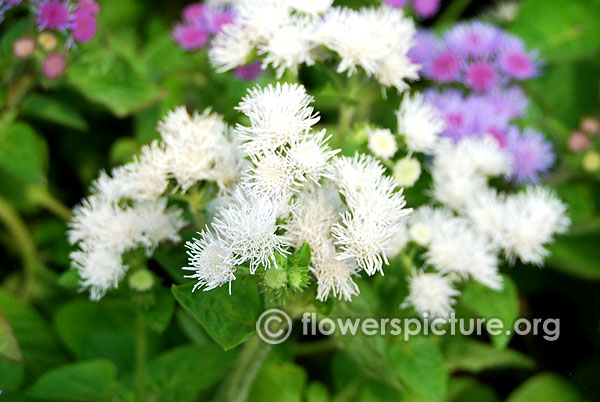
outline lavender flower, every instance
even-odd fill
[[[440,8],[440,0],[412,0],[412,6],[415,13],[419,18],[424,19],[430,18],[436,15]],[[383,0],[384,3],[391,7],[395,8],[399,8],[407,6],[409,2],[408,0]]]
[[[223,26],[233,21],[233,14],[229,9],[222,7],[213,7],[200,3],[195,3],[185,7],[182,13],[183,21],[175,25],[173,32],[173,39],[185,50],[195,50],[204,46],[208,41],[211,35],[217,34],[221,31]]]
[[[538,182],[542,174],[546,173],[555,161],[555,156],[552,149],[552,144],[544,138],[541,133],[530,128],[526,128],[521,134],[517,127],[511,127],[508,132],[507,139],[507,149],[511,154],[513,158],[513,179],[518,182]]]

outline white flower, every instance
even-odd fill
[[[290,15],[290,6],[286,1],[278,0],[243,0],[236,8],[236,19],[235,23],[244,26],[246,34],[251,42],[257,43],[266,41],[272,36],[276,34],[289,23]]]
[[[242,146],[245,152],[250,155],[276,149],[299,138],[312,126],[318,122],[319,118],[313,111],[309,104],[313,101],[313,97],[307,94],[304,87],[298,84],[278,83],[276,86],[270,85],[264,88],[259,87],[249,90],[249,94],[244,97],[236,109],[247,115],[251,123],[251,127],[237,126],[240,138],[244,142]]]
[[[378,81],[383,85],[387,87],[391,86],[395,87],[401,93],[410,87],[405,81],[415,81],[419,79],[418,70],[419,72],[421,66],[413,63],[406,55],[399,53],[394,53],[382,60],[374,74]]]
[[[478,193],[472,198],[468,200],[464,209],[463,213],[471,222],[478,231],[486,235],[492,241],[497,245],[503,233],[506,205],[504,194],[499,194],[493,189],[486,189]]]
[[[278,153],[272,152],[268,152],[259,159],[253,157],[254,166],[243,173],[243,184],[248,193],[255,197],[265,198],[275,203],[286,202],[291,198],[292,192],[298,185],[291,162],[289,158]]]
[[[500,148],[499,142],[489,135],[485,135],[480,137],[474,136],[470,136],[463,139],[456,144],[454,151],[458,157],[468,158],[479,172],[487,176],[494,176],[509,175],[512,171],[512,162],[509,154]]]
[[[275,253],[287,254],[286,248],[290,242],[284,237],[275,232],[281,227],[277,223],[277,207],[263,199],[251,199],[245,195],[238,189],[233,195],[232,203],[220,210],[212,225],[218,234],[231,249],[234,255],[232,262],[237,265],[250,261],[250,272],[254,273],[260,264],[267,269],[272,267],[272,263],[276,268]]]
[[[288,157],[297,173],[298,176],[317,183],[322,176],[330,177],[332,175],[331,171],[330,161],[340,150],[330,150],[327,143],[331,136],[325,137],[327,130],[321,130],[320,132],[307,134],[291,143],[287,153]]]
[[[232,263],[233,257],[231,248],[218,236],[214,236],[208,229],[199,233],[201,239],[196,239],[186,242],[187,253],[190,266],[182,269],[195,272],[184,277],[191,278],[198,280],[193,289],[202,288],[206,291],[221,286],[226,283],[230,283],[230,292],[231,290],[231,281],[235,280],[236,266]]]
[[[463,209],[469,200],[487,189],[487,182],[483,176],[475,172],[470,173],[459,170],[446,170],[438,169],[435,165],[432,172],[433,184],[433,197],[445,205],[453,209],[458,210]]]
[[[318,45],[314,40],[316,23],[309,17],[296,15],[290,17],[288,22],[265,40],[265,44],[258,44],[258,53],[265,56],[262,63],[262,68],[265,69],[271,64],[276,70],[277,76],[279,79],[287,68],[297,74],[298,65],[303,63],[307,65],[313,65],[314,61],[311,55],[312,50]]]
[[[426,153],[431,153],[434,149],[440,133],[444,130],[444,122],[435,108],[431,105],[425,102],[421,93],[415,93],[413,96],[405,95],[402,101],[399,111],[396,113],[399,133],[404,136],[407,145],[410,150]]]
[[[528,187],[525,192],[518,193],[507,197],[503,226],[503,234],[500,240],[500,244],[505,250],[507,258],[512,261],[518,256],[522,262],[541,265],[544,257],[548,255],[548,251],[544,246],[553,241],[554,235],[566,232],[570,222],[566,215],[566,207],[549,189],[542,187]]]
[[[358,269],[351,260],[341,260],[336,258],[335,253],[335,249],[331,243],[324,243],[321,248],[316,249],[311,261],[311,271],[317,279],[317,299],[323,301],[327,299],[330,293],[335,297],[348,301],[354,296],[359,295],[359,288],[353,280],[353,276],[358,276]]]
[[[167,207],[167,201],[164,197],[155,201],[136,204],[134,208],[135,219],[140,231],[140,237],[137,241],[143,244],[147,249],[149,254],[161,241],[171,241],[176,242],[180,240],[179,232],[184,225],[185,227],[185,222],[182,217],[182,212],[179,208],[173,207]]]
[[[77,270],[81,279],[80,285],[84,288],[89,288],[90,292],[90,298],[93,300],[98,300],[103,297],[108,290],[117,288],[119,282],[124,276],[128,267],[122,264],[120,251],[109,247],[94,247],[92,248],[75,251],[70,254],[73,268]]]
[[[369,149],[374,155],[383,159],[389,159],[396,153],[397,149],[397,145],[394,136],[389,129],[382,129],[378,128],[376,129],[368,129],[368,145]]]
[[[421,172],[421,166],[418,160],[414,158],[407,157],[398,160],[395,164],[393,168],[393,174],[400,186],[407,187],[412,187],[416,183],[420,176]]]
[[[390,258],[394,258],[399,255],[409,241],[409,234],[407,228],[406,222],[402,221],[397,227],[396,233],[392,235],[390,241],[386,247],[386,255]]]
[[[412,305],[419,314],[423,315],[427,314],[432,318],[440,318],[444,319],[448,318],[453,310],[453,306],[456,302],[455,297],[461,293],[454,288],[452,284],[448,278],[437,273],[418,273],[411,277],[409,295],[406,301]]]
[[[408,218],[409,234],[412,240],[419,244],[424,246],[429,244],[434,233],[438,227],[442,226],[444,222],[452,220],[455,216],[450,211],[444,208],[434,208],[430,206],[423,206],[416,209]]]
[[[247,60],[254,49],[254,44],[249,34],[249,30],[237,23],[223,25],[220,33],[216,35],[211,42],[211,46],[209,50],[209,57],[211,65],[219,72],[227,71],[235,68],[239,66],[247,64]]]
[[[332,6],[333,0],[290,0],[289,3],[291,7],[300,12],[307,14],[313,15],[322,13],[326,11]]]

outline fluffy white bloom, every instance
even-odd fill
[[[414,158],[406,157],[405,158],[398,160],[395,164],[393,168],[393,174],[394,178],[398,181],[399,185],[405,187],[412,187],[416,183],[420,176],[421,172],[421,166],[418,160]]]
[[[307,94],[304,87],[298,84],[278,83],[276,86],[270,85],[264,88],[257,87],[250,90],[248,95],[244,97],[236,109],[247,115],[251,123],[251,127],[237,126],[240,138],[244,142],[242,146],[245,152],[250,155],[276,149],[297,139],[320,119],[309,105],[313,101],[313,97]]]
[[[254,48],[254,44],[249,34],[249,30],[243,26],[238,24],[225,24],[222,28],[221,32],[215,36],[211,42],[211,46],[209,50],[209,57],[211,65],[219,72],[227,71],[246,64],[248,59]]]
[[[292,0],[288,2],[292,8],[302,13],[313,15],[322,13],[326,11],[332,6],[333,0]]]
[[[402,101],[399,111],[396,112],[399,133],[404,136],[407,145],[410,150],[426,153],[431,153],[434,149],[440,133],[444,130],[445,123],[435,108],[431,105],[425,102],[421,93],[416,93],[411,96],[405,95]]]
[[[204,288],[205,291],[221,286],[226,283],[230,283],[230,292],[231,290],[231,281],[235,280],[236,266],[232,263],[233,257],[231,248],[218,236],[214,236],[209,230],[205,230],[199,233],[201,239],[196,239],[186,242],[187,253],[190,266],[182,269],[195,272],[184,277],[196,279],[198,282],[194,285],[193,292],[198,288]]]
[[[394,155],[397,150],[397,146],[396,141],[392,132],[388,129],[382,129],[378,128],[376,129],[368,129],[368,148],[374,155],[383,159],[388,159]]]
[[[236,8],[236,19],[235,24],[239,24],[245,28],[245,33],[252,42],[256,43],[265,41],[286,27],[290,19],[290,6],[287,1],[277,0],[242,0]]]
[[[121,259],[121,254],[118,250],[106,247],[95,247],[93,248],[75,251],[70,254],[72,262],[73,268],[77,270],[81,280],[80,285],[84,288],[90,290],[90,298],[93,300],[98,300],[103,297],[108,290],[117,288],[119,282],[124,276],[128,267],[123,265]]]
[[[410,239],[421,245],[428,245],[437,228],[443,225],[444,222],[452,220],[454,216],[451,211],[444,208],[434,208],[430,206],[423,206],[416,209],[408,218],[409,233]]]
[[[499,142],[489,135],[485,135],[480,137],[474,136],[466,137],[457,143],[454,151],[458,157],[467,158],[472,161],[474,168],[484,175],[494,177],[504,175],[509,175],[512,171],[512,162],[509,154],[500,148]]]
[[[318,45],[315,41],[316,22],[309,17],[297,15],[290,17],[288,23],[266,39],[265,44],[258,44],[258,53],[265,56],[262,63],[262,68],[265,69],[270,65],[274,66],[278,79],[282,76],[285,70],[288,69],[297,74],[298,64],[313,65],[314,61],[311,54],[313,49]]]
[[[304,179],[311,180],[316,183],[322,176],[331,177],[329,161],[341,150],[330,150],[327,144],[327,142],[331,136],[326,136],[326,129],[316,133],[308,133],[291,143],[287,153],[288,157],[297,173],[296,174]]]
[[[311,261],[311,271],[317,279],[317,299],[323,301],[327,299],[330,293],[337,298],[349,301],[351,297],[359,294],[359,288],[353,280],[353,276],[358,276],[358,269],[354,264],[352,260],[341,260],[335,257],[335,247],[330,243],[324,243],[321,248],[318,248]]]
[[[185,222],[182,217],[182,212],[179,208],[171,207],[167,207],[167,201],[164,197],[154,201],[150,201],[137,204],[133,210],[135,214],[135,219],[140,232],[140,237],[136,240],[145,246],[149,254],[160,242],[167,241],[171,241],[176,242],[180,240],[179,232],[184,225],[185,227]]]
[[[531,263],[539,265],[543,262],[543,258],[549,254],[544,245],[552,242],[555,234],[565,233],[570,223],[569,219],[566,215],[566,207],[549,189],[542,187],[530,187],[525,191],[507,197],[503,226],[503,233],[499,243],[505,250],[507,256],[512,262],[518,256],[523,263]]]
[[[401,10],[385,8],[364,8],[358,11],[347,8],[338,8],[334,7],[324,14],[319,36],[323,44],[338,54],[341,60],[336,71],[341,72],[347,71],[348,75],[353,74],[358,66],[362,67],[368,75],[379,75],[385,79],[384,84],[393,83],[401,90],[405,88],[403,79],[414,77],[414,69],[410,62],[398,58],[406,55],[412,45],[415,32],[414,24],[408,19],[404,18]]]
[[[275,253],[287,254],[285,247],[289,246],[289,240],[275,232],[281,227],[276,223],[278,209],[272,204],[263,199],[253,199],[248,197],[239,190],[234,193],[232,203],[220,210],[212,225],[218,234],[231,249],[234,255],[232,262],[237,265],[249,260],[251,273],[255,272],[259,265],[270,268],[273,263],[276,267],[275,258]]]
[[[413,64],[411,60],[406,55],[399,53],[393,53],[380,62],[374,74],[377,80],[383,85],[387,87],[393,86],[400,92],[404,91],[410,87],[406,82],[407,80],[414,81],[419,79],[418,71],[420,70],[421,66],[417,64]]]
[[[406,222],[402,221],[397,227],[396,233],[392,235],[390,241],[386,247],[386,255],[390,258],[394,258],[399,255],[409,241],[409,235],[407,227]]]
[[[237,146],[234,140],[228,140],[229,129],[223,118],[207,109],[202,114],[196,113],[190,115],[184,107],[179,107],[169,113],[158,125],[158,129],[161,134],[165,149],[164,167],[178,183],[184,192],[197,182],[203,180],[216,181],[224,185],[230,183],[233,177],[237,176],[237,171],[241,165],[240,159],[234,158],[240,156],[236,150]],[[226,155],[227,150],[231,155]]]
[[[455,297],[461,293],[454,288],[450,280],[446,277],[438,273],[418,273],[411,277],[409,295],[405,301],[411,304],[419,314],[423,315],[427,314],[432,318],[438,318],[447,319],[453,310],[453,306],[456,302]]]
[[[467,202],[463,214],[468,218],[477,230],[485,235],[497,245],[503,233],[504,220],[506,207],[505,197],[492,189],[482,190]]]
[[[288,157],[275,152],[268,152],[259,159],[253,157],[253,167],[244,172],[243,183],[248,193],[257,198],[265,198],[276,203],[287,202],[291,197],[294,187],[298,185],[292,164]]]
[[[433,185],[432,193],[434,198],[450,208],[457,210],[463,209],[469,200],[487,189],[487,182],[485,177],[476,172],[467,172],[460,170],[444,170],[439,168],[435,163],[432,171]]]

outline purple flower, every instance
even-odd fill
[[[44,61],[42,67],[43,72],[46,77],[51,79],[55,78],[59,76],[63,73],[65,66],[65,60],[62,55],[57,53],[53,53],[48,55]]]
[[[209,18],[207,18],[206,24],[209,32],[213,34],[217,34],[217,33],[221,32],[223,25],[229,24],[233,22],[234,16],[231,12],[224,10],[216,10],[216,11],[209,13]]]
[[[248,81],[253,80],[259,76],[261,71],[260,62],[256,61],[249,64],[237,67],[235,70],[235,75],[239,78]]]
[[[465,73],[465,82],[468,86],[477,91],[488,91],[496,87],[498,83],[498,75],[492,63],[484,61],[477,61],[467,66]]]
[[[458,80],[460,76],[462,61],[456,54],[450,51],[444,51],[435,56],[430,62],[425,71],[427,75],[436,81],[443,83],[446,83]]]
[[[185,7],[182,13],[183,19],[187,22],[193,22],[200,21],[204,20],[208,7],[204,4],[200,3],[195,3],[189,5]]]
[[[73,37],[76,41],[83,42],[87,42],[93,39],[96,33],[97,26],[97,22],[95,16],[85,9],[79,9],[74,12],[73,29]]]
[[[193,50],[197,49],[201,47],[207,42],[208,38],[208,32],[204,29],[199,27],[188,25],[177,25],[174,30],[173,35],[174,40],[185,50]]]
[[[93,15],[97,15],[100,11],[100,7],[96,1],[92,0],[79,0],[77,10],[86,11],[91,14]]]
[[[415,36],[415,42],[412,48],[409,50],[408,55],[412,62],[417,64],[426,65],[430,62],[434,55],[442,48],[442,44],[435,34],[426,30],[418,30]]]
[[[507,148],[513,159],[513,179],[519,183],[526,182],[535,182],[539,181],[541,175],[548,171],[555,161],[555,156],[553,152],[551,143],[547,141],[541,133],[530,128],[526,128],[521,135],[517,127],[510,127],[507,136]]]
[[[475,120],[476,112],[473,108],[473,104],[465,100],[460,92],[456,90],[447,90],[442,92],[438,92],[434,90],[429,90],[425,92],[425,100],[438,109],[445,122],[445,129],[440,135],[451,138],[458,142],[461,138],[475,134]]]
[[[63,30],[68,27],[69,19],[69,9],[66,2],[54,1],[49,1],[47,0],[42,2],[38,10],[37,22],[41,30],[42,29],[54,29]]]
[[[417,15],[421,18],[429,18],[434,16],[439,11],[440,5],[440,0],[414,0],[413,7]]]
[[[453,51],[466,57],[470,56],[475,57],[488,57],[496,52],[500,35],[500,30],[491,25],[476,21],[477,22],[459,24],[446,33],[445,37],[448,47]]]
[[[396,8],[400,8],[405,6],[408,2],[408,0],[384,0],[384,3],[391,7]]]

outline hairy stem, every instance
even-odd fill
[[[24,268],[23,274],[24,276],[21,294],[24,300],[29,298],[32,290],[35,273],[42,265],[38,258],[35,244],[25,224],[15,209],[10,204],[0,197],[0,220],[4,223],[20,254],[22,259]]]
[[[245,343],[236,365],[226,381],[215,399],[215,402],[246,402],[250,389],[258,372],[271,349],[271,345],[264,342],[256,334]]]

